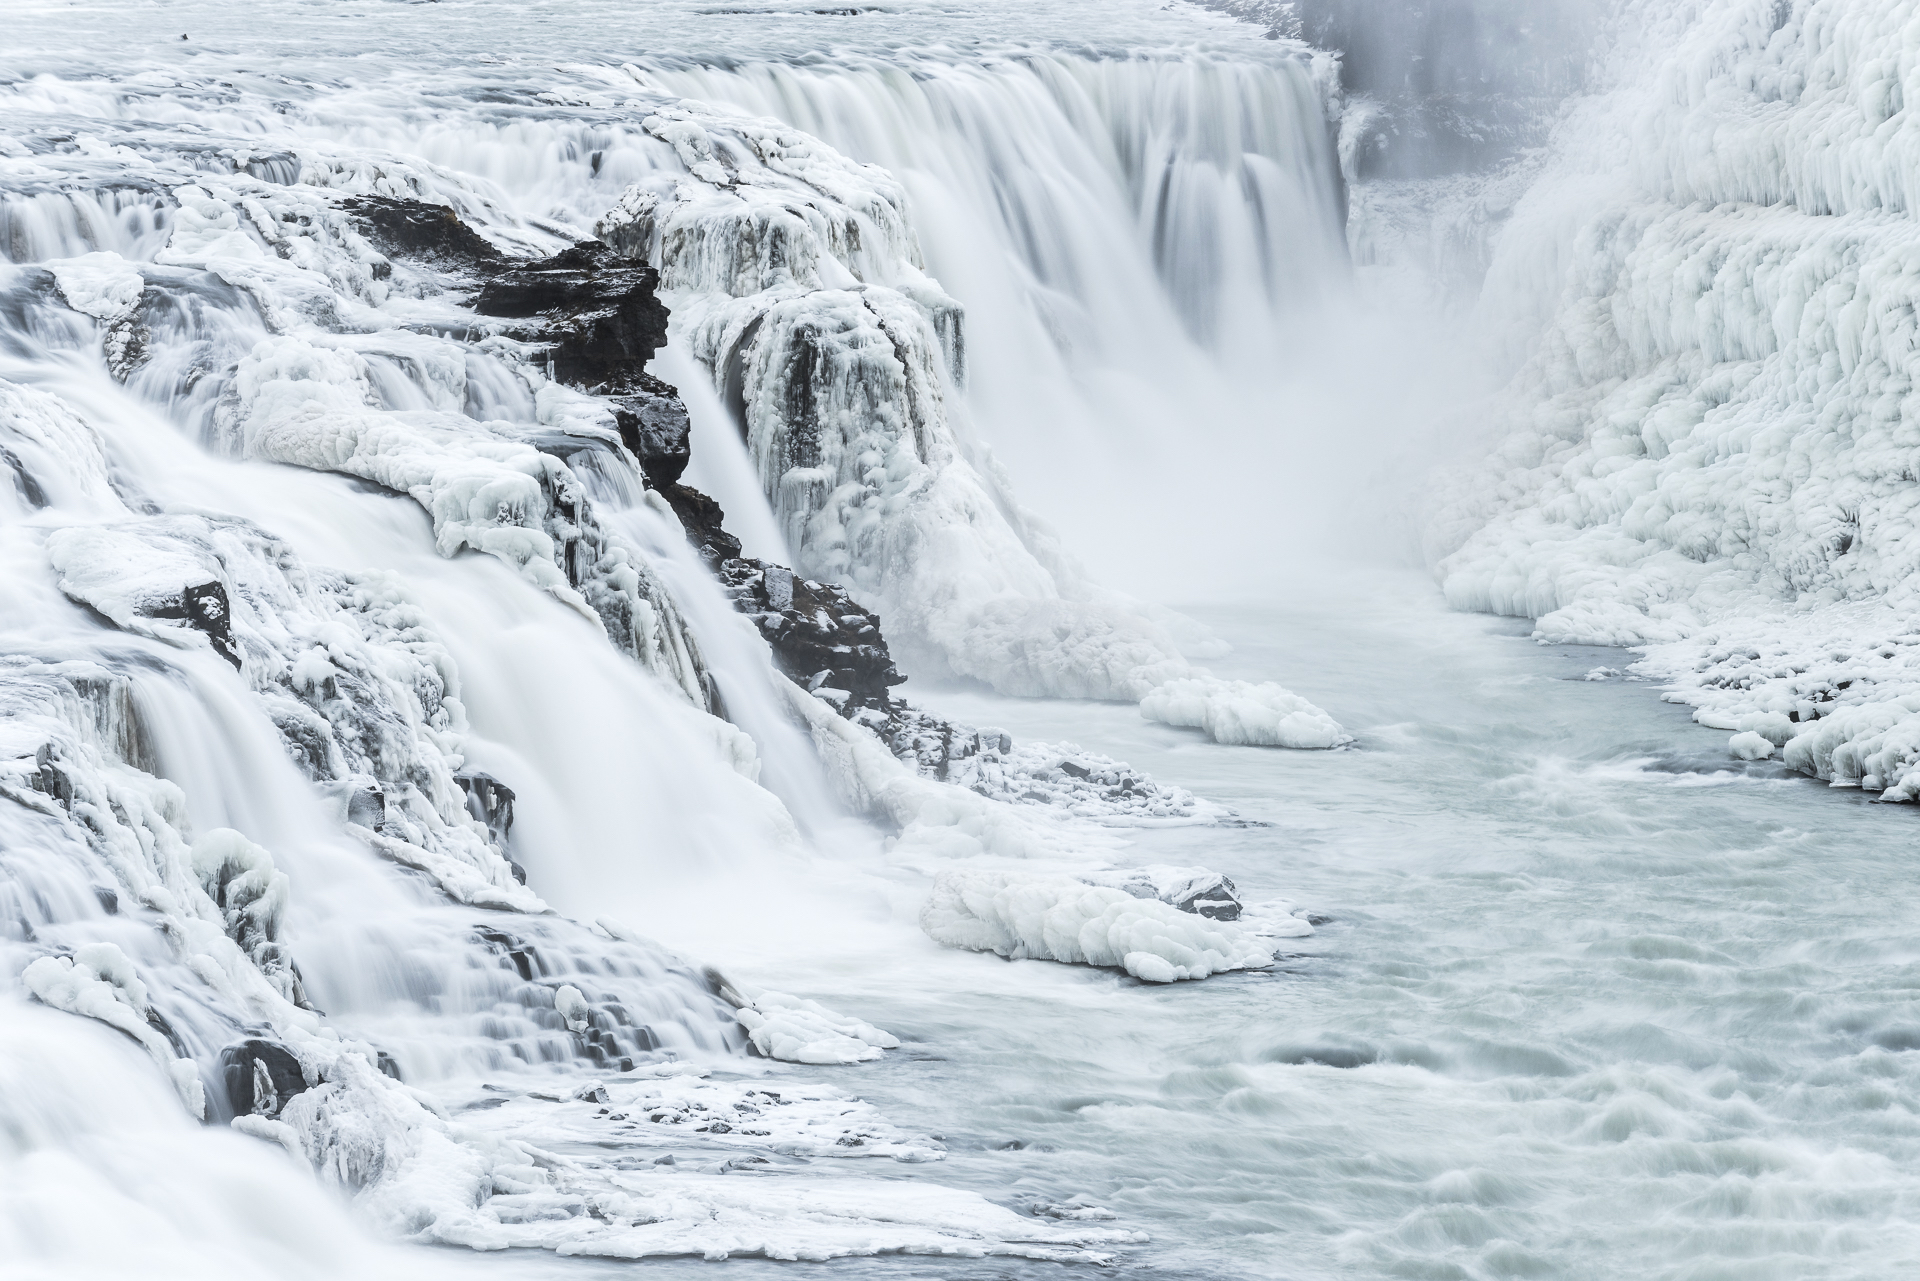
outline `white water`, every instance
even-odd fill
[[[1763,765],[1740,766],[1641,683],[1570,680],[1619,656],[1530,646],[1509,625],[1444,613],[1424,577],[1346,565],[1339,579],[1297,573],[1390,547],[1396,452],[1461,382],[1422,317],[1369,315],[1341,263],[1319,69],[1225,21],[1178,8],[904,4],[843,17],[801,8],[287,5],[236,29],[225,6],[30,6],[3,64],[19,127],[84,138],[45,162],[9,153],[0,246],[15,264],[108,250],[146,262],[170,242],[169,192],[197,173],[293,177],[295,152],[341,187],[444,198],[509,247],[541,252],[583,235],[629,183],[677,163],[637,126],[661,91],[780,117],[902,182],[929,273],[969,309],[968,390],[957,423],[1008,463],[1014,492],[1115,586],[1184,603],[1239,648],[1218,675],[1282,681],[1340,716],[1358,751],[1297,754],[1222,747],[1109,704],[1015,702],[960,688],[923,691],[934,710],[1035,740],[1072,740],[1232,806],[1251,824],[1059,833],[1077,858],[1221,868],[1255,901],[1284,897],[1333,918],[1274,969],[1157,988],[1109,972],[941,949],[915,923],[932,874],[960,853],[1005,869],[1024,829],[1011,818],[918,819],[898,847],[846,813],[750,633],[661,517],[613,477],[589,485],[600,527],[646,559],[683,618],[752,753],[505,557],[439,554],[422,505],[342,476],[208,449],[220,383],[180,387],[175,371],[233,364],[270,330],[249,303],[189,265],[170,269],[205,308],[127,389],[101,369],[95,327],[9,267],[0,376],[54,393],[99,429],[118,478],[161,506],[237,514],[272,530],[310,566],[395,573],[457,670],[468,727],[458,753],[519,793],[511,852],[556,918],[453,906],[428,877],[373,858],[295,769],[261,707],[214,653],[113,631],[56,591],[39,540],[76,510],[21,511],[6,539],[5,651],[51,659],[91,653],[132,676],[158,775],[179,785],[192,833],[230,825],[270,850],[291,886],[283,930],[327,1025],[392,1054],[410,1086],[453,1112],[449,1157],[349,1205],[266,1141],[189,1121],[151,1059],[95,1021],[0,999],[0,1275],[603,1275],[631,1263],[395,1245],[393,1239],[609,1251],[608,1189],[660,1188],[654,1250],[842,1258],[831,1265],[731,1261],[726,1269],[953,1276],[1056,1275],[1052,1262],[857,1259],[875,1250],[1117,1253],[1120,1276],[1895,1276],[1915,1262],[1910,909],[1886,816]],[[616,999],[724,1089],[830,1083],[879,1105],[864,1144],[947,1153],[938,1163],[853,1159],[829,1140],[722,1174],[719,1140],[604,1131],[591,1106],[488,1098],[481,1083],[569,1090],[593,1069],[573,1055],[556,978],[529,996],[472,935],[475,919],[532,938],[596,1004]],[[217,1049],[251,1022],[294,1038],[287,1009],[243,1019],[140,922],[94,908],[82,844],[8,805],[0,890],[25,927],[0,935],[8,975],[42,952],[111,937],[136,962],[212,1087]],[[802,1068],[740,1057],[741,1034],[689,968],[586,927],[600,916],[739,980],[815,997],[907,1041],[878,1063]],[[745,452],[684,351],[656,365],[689,391],[698,484],[721,497],[751,553],[786,557]],[[358,306],[383,412],[437,407],[431,355]],[[520,426],[537,412],[508,360],[467,354],[469,400]],[[577,1163],[543,1202],[514,1143]],[[528,1217],[473,1224],[447,1206],[525,1197]],[[1081,1196],[1117,1217],[1057,1221],[1027,1211]]]

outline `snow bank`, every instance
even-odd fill
[[[1218,743],[1305,749],[1330,749],[1353,741],[1324,710],[1277,684],[1222,680],[1205,674],[1168,681],[1149,692],[1139,703],[1142,717],[1171,725],[1202,728]]]
[[[1272,962],[1273,950],[1234,925],[1186,913],[1155,899],[1139,899],[1120,889],[1091,885],[1065,876],[969,870],[942,873],[921,916],[922,929],[944,945],[1005,956],[1119,968],[1140,979],[1160,983],[1203,978],[1222,971],[1264,967]]]

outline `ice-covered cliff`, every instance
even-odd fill
[[[1763,736],[1740,745],[1749,756],[1780,748],[1797,768],[1906,799],[1911,683],[1902,660],[1920,560],[1912,513],[1920,500],[1920,413],[1911,397],[1918,345],[1915,210],[1920,161],[1909,98],[1920,85],[1914,17],[1910,4],[1756,2],[1631,6],[1611,40],[1606,91],[1573,103],[1555,134],[1556,156],[1499,239],[1480,310],[1524,363],[1487,412],[1493,460],[1457,478],[1430,531],[1446,596],[1455,606],[1535,617],[1543,639],[1657,646],[1649,660],[1710,723]]]

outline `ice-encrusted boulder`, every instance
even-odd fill
[[[1172,725],[1204,729],[1210,738],[1222,744],[1266,746],[1301,749],[1331,749],[1353,741],[1333,718],[1306,699],[1274,683],[1229,682],[1199,672],[1193,676],[1170,680],[1150,691],[1140,702],[1142,717]]]
[[[1084,581],[1045,530],[1018,509],[990,458],[959,427],[954,400],[965,366],[963,311],[923,270],[900,186],[882,170],[858,164],[790,127],[681,106],[650,114],[643,127],[674,149],[683,167],[631,187],[596,227],[607,243],[656,266],[689,345],[740,422],[766,494],[805,577],[843,584],[893,621],[892,643],[913,665],[976,677],[1012,693],[1132,700],[1184,667],[1174,641],[1142,611]]]
[[[1223,971],[1265,967],[1273,962],[1273,946],[1232,923],[1187,913],[1156,898],[1139,898],[1120,888],[1093,885],[1067,876],[966,869],[941,874],[921,915],[922,928],[935,940],[951,947],[990,952],[1012,959],[1028,958],[1122,969],[1137,978],[1156,983],[1201,979]]]

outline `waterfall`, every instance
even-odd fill
[[[990,443],[1036,431],[1065,403],[1083,430],[1104,411],[1086,388],[1155,359],[1201,396],[1298,327],[1343,282],[1336,186],[1317,70],[1298,49],[1160,56],[1083,52],[806,66],[647,61],[464,70],[439,87],[348,72],[295,85],[224,51],[224,75],[158,76],[83,62],[0,85],[0,558],[11,594],[0,616],[1,966],[9,1026],[30,998],[84,1031],[19,1013],[31,1034],[0,1065],[54,1145],[85,1142],[47,1057],[86,1055],[86,1080],[147,1100],[160,1079],[183,1116],[238,1131],[253,1147],[199,1146],[163,1125],[151,1142],[185,1151],[196,1196],[274,1161],[344,1190],[376,1232],[439,1244],[628,1256],[733,1251],[820,1258],[882,1249],[1096,1262],[1139,1235],[1092,1219],[1033,1219],[940,1184],[827,1178],[805,1208],[743,1194],[718,1175],[782,1160],[937,1161],[943,1148],[825,1083],[754,1087],[755,1057],[824,1066],[872,1061],[900,1043],[878,1027],[687,959],[771,953],[907,884],[935,898],[926,933],[950,946],[1110,967],[1163,983],[1268,964],[1278,940],[1311,931],[1283,902],[1242,923],[1230,880],[1203,868],[1113,869],[1114,836],[1083,821],[1205,822],[1220,811],[1108,759],[930,720],[939,777],[821,690],[790,681],[698,535],[679,474],[692,415],[696,478],[713,478],[767,585],[845,603],[834,626],[871,629],[867,601],[908,665],[1029,693],[1155,700],[1149,714],[1233,741],[1328,747],[1345,740],[1331,718],[1279,688],[1212,681],[1185,656],[1212,651],[1196,625],[1101,585],[1023,505]],[[1041,901],[1101,946],[1055,947],[1015,904]],[[1136,417],[1086,461],[1092,484],[1150,436]],[[580,1154],[610,1124],[650,1156]],[[650,1142],[698,1133],[692,1172]],[[1021,404],[1030,379],[1058,382],[1054,406]]]

